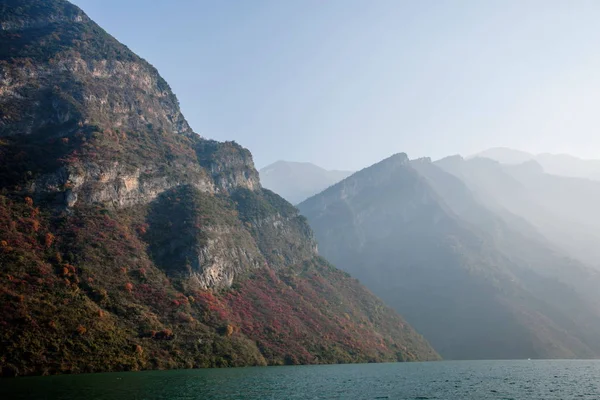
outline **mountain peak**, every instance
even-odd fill
[[[4,78],[0,84],[0,136],[35,134],[48,131],[61,132],[62,136],[71,135],[86,126],[101,130],[138,131],[144,129],[157,129],[173,133],[194,135],[180,110],[178,100],[156,69],[98,26],[77,6],[62,0],[7,0],[0,5],[0,66]]]
[[[274,193],[261,187],[250,152],[236,143],[207,140],[193,133],[180,111],[176,97],[156,69],[113,38],[70,3],[60,0],[5,0],[0,3],[0,180],[2,186],[0,196],[0,289],[2,340],[0,374],[20,375],[173,368],[438,359],[436,352],[412,328],[357,282],[318,256],[312,231],[297,209]]]
[[[410,161],[414,163],[418,163],[427,164],[432,163],[432,161],[431,157],[421,157]]]
[[[293,162],[280,160],[263,168],[259,172],[261,177],[261,181],[264,187],[271,190],[285,198],[294,204],[296,204],[313,195],[323,190],[352,174],[352,171],[343,171],[337,170],[329,171],[317,165],[307,162]]]
[[[489,158],[505,164],[518,164],[534,159],[535,155],[526,152],[505,147],[495,147],[497,148],[492,148],[473,155],[467,158]]]
[[[0,7],[0,30],[7,31],[11,31],[29,29],[39,29],[47,26],[51,24],[64,23],[81,23],[90,21],[89,17],[77,6],[65,0],[5,0]]]
[[[556,251],[535,235],[536,229],[504,210],[495,213],[482,204],[480,187],[487,186],[520,203],[526,200],[503,169],[512,168],[486,158],[463,161],[461,157],[452,157],[440,163],[454,168],[446,173],[435,164],[414,161],[410,167],[396,167],[393,157],[365,169],[302,203],[298,207],[314,229],[321,253],[359,279],[391,305],[428,338],[443,357],[455,359],[538,358],[593,356],[600,353],[600,347],[595,339],[600,328],[594,296],[584,300],[563,282],[569,281],[572,271],[594,281],[597,274],[552,253]],[[462,175],[478,181],[468,187]],[[578,276],[570,282],[577,283]]]
[[[408,155],[404,152],[398,152],[400,153],[396,153],[385,159],[381,162],[391,161],[403,163],[405,163],[409,161],[409,159]]]
[[[410,164],[410,160],[407,154],[403,152],[399,152],[401,153],[396,153],[370,166],[365,168],[359,172],[370,170],[380,170],[384,168],[389,170],[393,170],[404,167]]]
[[[453,155],[447,156],[442,158],[435,162],[448,162],[453,163],[460,162],[464,161],[464,157],[458,154]]]

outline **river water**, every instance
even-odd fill
[[[144,399],[196,399],[200,400],[227,399],[453,399],[600,399],[600,361],[584,361],[564,360],[536,361],[449,361],[425,363],[364,364],[350,365],[304,366],[166,371],[157,371],[18,378],[0,380],[0,399],[110,399],[121,400]]]

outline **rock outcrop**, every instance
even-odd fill
[[[436,352],[409,325],[354,280],[318,256],[312,232],[297,210],[279,196],[262,188],[249,151],[233,142],[218,143],[195,134],[181,115],[176,97],[154,68],[107,34],[74,5],[62,0],[4,0],[0,5],[0,270],[0,373],[7,375],[165,368],[438,359]]]

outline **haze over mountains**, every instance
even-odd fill
[[[521,216],[494,199],[515,199],[526,186],[527,182],[517,181],[511,174],[532,176],[528,184],[538,183],[533,192],[552,187],[558,178],[546,176],[548,182],[535,175],[545,176],[536,165],[505,167],[492,160],[476,159],[466,161],[459,157],[453,157],[434,163],[427,159],[410,161],[405,154],[398,154],[357,173],[301,203],[298,207],[314,229],[321,253],[336,264],[341,265],[402,314],[421,332],[445,358],[587,358],[600,356],[600,296],[596,289],[600,283],[598,271],[571,257],[559,246],[557,237],[548,238],[528,220],[526,209]],[[547,207],[558,214],[560,201],[552,198]],[[481,186],[496,188],[495,192],[484,191]],[[546,193],[540,193],[534,200],[541,201]],[[490,172],[508,169],[503,175]],[[569,200],[579,199],[575,193]]]
[[[425,360],[453,359],[564,358],[600,358],[600,186],[598,162],[561,155],[535,155],[507,149],[492,149],[470,158],[451,156],[434,162],[427,158],[411,160],[402,152],[357,172],[325,170],[312,164],[280,161],[256,171],[251,152],[234,142],[219,142],[198,136],[189,126],[170,87],[157,70],[94,23],[83,11],[64,0],[5,0],[0,9],[0,375],[18,375],[152,369]]]
[[[312,163],[282,161],[280,160],[261,169],[260,174],[264,186],[274,191],[294,204],[298,203],[336,183],[353,173],[352,171],[328,171]],[[536,155],[523,151],[506,148],[492,148],[465,158],[469,160],[480,158],[490,159],[506,165],[517,165],[532,161],[538,164],[540,170],[550,175],[577,178],[581,178],[600,181],[600,160],[587,160],[564,154],[555,154],[543,153]]]
[[[566,154],[556,154],[542,153],[536,155],[521,151],[507,148],[492,148],[476,154],[470,158],[476,157],[487,158],[506,164],[520,164],[529,161],[535,161],[541,165],[546,173],[562,176],[584,178],[596,180],[600,180],[600,160],[588,160],[579,158]]]
[[[456,157],[449,157],[435,163],[444,169],[462,179],[490,209],[508,211],[527,220],[533,227],[556,247],[572,257],[585,262],[594,267],[600,266],[600,253],[598,243],[600,243],[600,214],[597,210],[597,205],[600,198],[600,181],[578,178],[562,177],[545,173],[541,165],[534,161],[530,161],[517,165],[503,165],[490,159],[478,158],[466,160]]]
[[[352,174],[350,171],[341,171],[337,170],[329,171],[310,163],[293,162],[283,161],[278,161],[263,168],[259,171],[262,185],[266,188],[274,191],[293,204],[296,204]]]

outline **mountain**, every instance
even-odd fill
[[[521,164],[528,161],[535,161],[541,165],[544,171],[549,174],[561,176],[589,179],[600,181],[600,160],[590,160],[582,159],[566,154],[554,154],[544,153],[535,155],[517,150],[506,148],[492,148],[468,158],[488,158],[504,164]]]
[[[536,160],[543,166],[545,171],[551,174],[562,176],[590,179],[600,181],[600,160],[591,159],[593,160],[582,159],[566,154],[552,154],[544,153],[536,156]]]
[[[290,202],[296,204],[338,182],[352,174],[350,171],[339,171],[337,170],[329,171],[310,163],[293,162],[283,161],[278,161],[270,165],[261,169],[260,174],[261,182],[265,188],[269,189],[280,195]]]
[[[488,158],[506,164],[520,164],[528,161],[535,160],[536,155],[525,152],[508,148],[500,147],[485,150],[468,158]]]
[[[586,179],[557,176],[546,173],[541,165],[535,161],[514,165],[506,165],[489,159],[479,158],[465,160],[456,156],[436,161],[437,165],[463,180],[489,208],[496,210],[505,210],[526,220],[541,234],[564,252],[594,267],[600,267],[600,216],[597,212],[597,205],[600,200],[600,182]]]
[[[336,269],[318,255],[312,231],[293,206],[261,185],[249,151],[232,142],[220,143],[195,135],[181,113],[175,95],[153,67],[101,29],[77,7],[63,0],[4,0],[0,5],[0,305],[0,371],[2,375],[48,374],[105,371],[280,364],[425,360],[440,358],[423,337],[348,274]]]
[[[397,154],[357,173],[297,206],[315,231],[320,253],[358,278],[385,301],[406,317],[407,321],[423,334],[444,358],[457,359],[564,358],[591,358],[600,355],[600,321],[598,288],[599,274],[550,246],[548,241],[524,219],[507,211],[497,213],[484,206],[469,186],[427,159],[410,161],[405,154]]]

